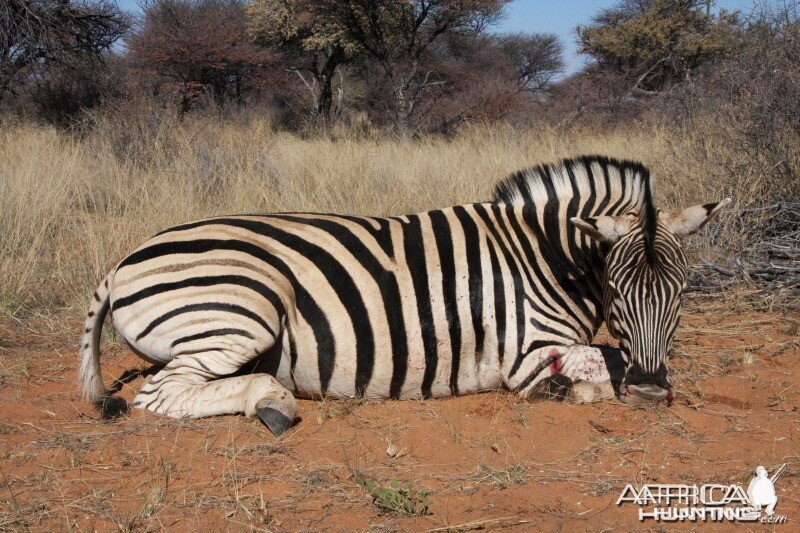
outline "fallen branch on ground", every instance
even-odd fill
[[[754,296],[772,299],[778,307],[800,311],[800,202],[787,202],[764,206],[744,209],[739,212],[736,223],[744,227],[753,227],[749,232],[751,244],[729,261],[730,265],[721,265],[707,260],[691,269],[687,292],[711,293],[723,291],[738,285],[749,285],[755,289]]]

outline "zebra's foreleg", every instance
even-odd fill
[[[600,350],[586,346],[575,345],[570,347],[558,346],[548,346],[531,351],[525,358],[515,375],[507,379],[507,387],[524,397],[529,397],[543,381],[549,378],[561,388],[569,390],[572,398],[580,402],[594,401],[614,396],[610,383],[610,377],[606,368],[604,359]]]
[[[221,378],[238,370],[243,364],[240,355],[224,350],[213,350],[204,352],[179,355],[169,363],[144,386],[132,405],[177,418],[198,418],[218,415],[242,413],[249,417],[259,416],[274,434],[278,435],[290,428],[296,414],[297,403],[292,393],[284,387],[270,374],[258,374]]]

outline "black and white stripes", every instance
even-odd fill
[[[527,394],[539,380],[542,361],[571,346],[588,344],[603,320],[607,255],[613,247],[570,219],[589,221],[602,217],[622,217],[640,213],[649,199],[649,175],[642,165],[599,157],[585,157],[523,171],[499,184],[494,201],[459,206],[406,216],[379,218],[307,213],[218,217],[180,225],[159,233],[119,263],[107,278],[108,288],[92,306],[82,349],[84,382],[90,399],[100,402],[105,395],[99,375],[97,344],[91,342],[102,320],[102,305],[108,300],[115,326],[134,349],[148,359],[167,365],[141,392],[135,404],[175,416],[202,416],[224,412],[258,413],[266,422],[265,408],[293,417],[287,396],[420,398],[454,395],[503,386]],[[617,265],[640,305],[626,308],[644,320],[669,322],[678,307],[662,308],[652,302],[672,300],[686,264],[675,239],[652,234],[657,256],[670,265],[657,270],[641,267],[635,248],[644,240],[632,235]],[[275,377],[258,375],[219,379],[258,357],[270,357]],[[654,350],[673,334],[670,330],[642,337],[642,345]],[[639,319],[620,312],[619,325]]]

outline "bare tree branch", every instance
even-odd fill
[[[128,21],[113,0],[3,0],[0,4],[0,100],[13,82],[39,67],[58,62],[64,63],[77,56],[98,58],[116,42],[128,28]]]

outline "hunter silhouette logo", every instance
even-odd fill
[[[767,516],[773,516],[775,507],[777,503],[777,496],[774,485],[778,478],[782,475],[786,468],[786,464],[784,464],[774,472],[772,477],[768,477],[768,472],[764,466],[758,466],[756,470],[756,477],[753,478],[748,485],[747,494],[751,504],[759,512],[764,505]]]

